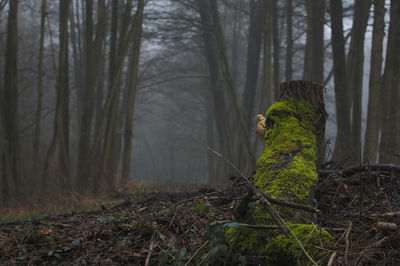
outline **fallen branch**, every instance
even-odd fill
[[[349,265],[348,262],[349,245],[349,235],[352,228],[352,223],[353,222],[349,221],[349,227],[347,231],[346,230],[345,239],[345,246],[346,244],[345,253],[344,259],[345,261],[345,265]]]
[[[238,226],[250,228],[255,229],[263,229],[272,230],[279,229],[279,227],[274,225],[257,225],[241,223],[236,223]],[[224,220],[222,221],[216,221],[210,224],[211,227],[229,223],[232,223],[232,221],[228,220]]]
[[[388,212],[390,213],[376,214],[371,214],[372,217],[381,218],[391,218],[400,217],[400,212]]]
[[[154,233],[151,239],[149,250],[149,251],[146,258],[145,265],[146,266],[148,266],[150,264],[150,260],[152,253],[153,250],[156,244],[154,240]]]
[[[378,228],[382,230],[388,230],[397,231],[397,224],[393,223],[383,222],[378,222],[377,225]]]
[[[371,171],[375,172],[380,171],[392,172],[392,171],[396,174],[400,175],[400,166],[396,165],[386,164],[374,164],[370,165],[366,164],[362,164],[364,165],[352,166],[342,170],[336,171],[338,170],[320,170],[319,173],[320,176],[325,177],[334,174],[344,177],[348,177],[356,173],[363,172]]]
[[[285,206],[290,208],[299,209],[309,212],[313,213],[322,214],[322,213],[319,209],[309,206],[302,204],[290,202],[273,198],[268,195],[264,194],[265,197],[272,203],[279,205]]]

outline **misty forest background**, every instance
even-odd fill
[[[326,160],[331,165],[344,166],[378,162],[400,164],[400,90],[400,0],[320,0],[88,0],[32,1],[26,0],[0,0],[0,203],[6,206],[11,200],[28,201],[46,199],[48,195],[100,194],[129,181],[150,184],[227,184],[229,174],[238,174],[227,161],[249,176],[255,169],[255,163],[262,150],[262,144],[255,134],[256,114],[265,112],[277,97],[280,81],[303,79],[310,80],[325,85],[325,103],[329,115],[326,132]]]

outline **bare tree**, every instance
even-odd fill
[[[132,50],[131,71],[132,69],[131,76],[127,98],[128,101],[126,113],[126,117],[124,135],[124,145],[122,167],[122,178],[123,182],[128,181],[130,173],[130,169],[132,148],[132,140],[134,103],[135,101],[136,89],[138,81],[139,58],[140,52],[142,31],[144,0],[139,0],[132,27],[134,28],[133,35],[134,35],[132,44],[133,52]]]
[[[7,25],[7,31],[5,67],[4,87],[0,97],[0,105],[2,117],[1,117],[3,129],[3,148],[2,152],[3,172],[3,196],[6,202],[11,195],[19,196],[20,192],[20,171],[19,166],[20,164],[18,124],[18,73],[17,66],[18,44],[18,10],[19,0],[9,1],[9,7]]]
[[[70,0],[60,0],[59,3],[60,12],[59,29],[59,63],[56,82],[56,111],[54,121],[54,130],[52,140],[46,156],[45,165],[42,182],[41,191],[42,198],[47,192],[47,186],[49,175],[49,170],[50,162],[58,146],[59,182],[63,191],[67,193],[70,192],[71,187],[69,157],[69,108],[68,63],[68,23]]]
[[[372,163],[376,162],[378,149],[379,148],[378,141],[380,125],[380,118],[381,112],[380,103],[382,91],[381,83],[382,77],[382,64],[383,60],[382,56],[383,48],[383,43],[385,24],[384,20],[385,14],[384,0],[374,0],[374,16],[371,55],[370,68],[369,90],[368,111],[366,134],[363,161]]]
[[[383,76],[382,88],[383,92],[383,101],[381,104],[383,107],[383,119],[381,139],[379,153],[381,162],[399,163],[399,158],[395,155],[398,153],[400,146],[399,126],[400,112],[398,106],[400,87],[400,45],[400,18],[398,15],[400,12],[400,1],[392,0],[390,7],[390,19],[388,39],[386,53],[385,68]]]
[[[333,67],[335,90],[336,113],[337,129],[337,134],[333,158],[336,160],[341,160],[345,158],[350,154],[351,140],[351,128],[350,119],[349,94],[346,83],[346,71],[345,48],[345,42],[343,34],[343,15],[342,0],[330,0],[330,6],[332,43],[333,61]]]
[[[37,183],[37,179],[38,175],[37,170],[39,153],[40,141],[41,126],[42,106],[43,84],[43,59],[44,45],[45,25],[45,21],[47,13],[46,6],[47,5],[46,0],[42,0],[41,13],[41,19],[39,49],[38,72],[38,89],[37,104],[35,120],[35,132],[33,146],[33,159],[32,178],[33,188],[35,188]]]
[[[351,142],[352,146],[352,153],[350,161],[354,163],[358,163],[361,156],[361,105],[362,91],[363,77],[364,55],[364,45],[365,35],[370,9],[372,2],[371,0],[355,0],[354,10],[353,25],[351,33],[351,39],[346,68],[347,74],[347,88],[350,94],[349,97],[352,101],[352,138]]]
[[[324,66],[324,35],[325,13],[325,1],[318,1],[306,0],[307,20],[307,34],[305,55],[304,74],[304,79],[313,81],[321,84],[323,82]]]

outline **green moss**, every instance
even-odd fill
[[[297,237],[309,255],[316,261],[321,259],[325,253],[322,249],[316,247],[329,248],[332,246],[331,240],[331,236],[325,229],[318,229],[315,225],[295,224],[289,224],[289,227]],[[292,235],[287,236],[283,235],[279,235],[271,240],[267,245],[265,249],[267,255],[269,259],[278,261],[283,259],[284,257],[287,262],[296,263],[299,259],[302,263],[309,263],[308,259],[305,255],[297,242]]]
[[[266,248],[259,244],[265,243],[265,239],[267,236],[267,232],[259,229],[253,229],[242,227],[240,229],[234,228],[227,228],[225,232],[227,239],[231,244],[235,243],[235,248],[241,251],[241,253],[246,254],[256,255],[260,257],[266,257],[265,249]]]
[[[298,202],[306,204],[309,197],[311,188],[317,181],[316,163],[317,159],[316,138],[314,132],[314,108],[310,103],[294,98],[290,98],[276,103],[266,112],[266,130],[263,142],[264,146],[264,151],[257,163],[257,171],[254,177],[255,185],[263,192],[274,198]],[[235,242],[236,247],[244,254],[250,254],[279,261],[284,260],[295,263],[299,260],[306,263],[308,262],[299,245],[292,236],[279,235],[278,231],[261,230],[245,228],[229,228],[226,232],[227,238],[231,243]],[[281,206],[274,206],[285,220],[294,222],[288,226],[295,234],[310,255],[317,260],[323,256],[321,249],[313,248],[317,246],[329,247],[331,237],[327,231],[317,229],[315,225],[302,223],[309,223],[307,213]],[[259,224],[275,224],[262,203],[256,202],[255,207],[249,211],[250,217],[243,217],[244,222]]]
[[[312,106],[307,102],[293,98],[292,98],[275,103],[268,111],[266,115],[267,125],[264,141],[264,151],[257,163],[258,168],[255,177],[255,185],[265,193],[275,198],[286,199],[294,199],[305,200],[309,195],[310,187],[317,181],[316,162],[316,139],[313,131],[314,111]]]

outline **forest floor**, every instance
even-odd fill
[[[233,245],[226,245],[224,229],[235,224],[233,220],[234,207],[248,192],[248,182],[242,178],[236,178],[232,185],[222,188],[203,188],[195,192],[168,193],[164,192],[152,193],[135,200],[129,198],[113,206],[107,207],[103,206],[98,210],[93,211],[49,216],[29,221],[18,221],[0,224],[0,265],[55,264],[91,265],[97,264],[164,265],[230,265],[234,264],[261,265],[277,265],[238,252]],[[332,172],[328,175],[321,176],[315,195],[316,206],[322,213],[315,216],[314,223],[330,232],[334,239],[335,246],[326,251],[325,264],[330,260],[332,265],[400,265],[400,176],[398,172],[381,170],[359,169],[356,174],[343,176],[343,172]]]

